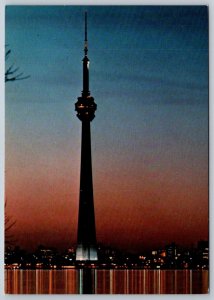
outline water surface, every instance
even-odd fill
[[[208,270],[121,270],[93,270],[89,269],[83,270],[68,269],[66,270],[5,270],[5,293],[14,294],[195,294],[208,293]]]

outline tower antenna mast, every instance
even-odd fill
[[[85,54],[86,56],[88,51],[88,47],[87,32],[87,12],[85,12],[85,45],[84,48]]]

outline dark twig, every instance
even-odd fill
[[[5,74],[5,82],[20,80],[22,80],[26,79],[30,77],[30,75],[26,76],[23,76],[23,72],[19,73],[16,72],[19,70],[19,67],[14,68],[14,64],[11,65],[6,69]],[[7,60],[9,58],[11,51],[12,50],[8,49],[5,54],[5,60]]]

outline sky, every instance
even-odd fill
[[[76,116],[74,105],[82,90],[82,64],[84,41],[84,11],[88,12],[88,41],[90,65],[90,89],[97,105],[96,116],[91,125],[94,195],[97,241],[102,244],[133,252],[159,248],[173,241],[182,246],[196,245],[197,241],[208,238],[208,18],[206,6],[101,6],[7,6],[6,11],[5,43],[12,51],[5,66],[16,65],[26,75],[31,75],[28,79],[6,83],[5,116],[6,140],[5,149],[6,153],[5,172],[6,176],[5,196],[7,200],[6,214],[17,221],[12,230],[19,246],[32,251],[40,244],[62,250],[76,244],[79,192],[81,133],[81,123]]]

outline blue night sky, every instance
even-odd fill
[[[82,68],[84,29],[84,11],[88,11],[88,30],[90,69],[90,91],[98,106],[92,125],[92,151],[95,211],[98,242],[133,251],[162,246],[173,241],[181,245],[191,245],[202,239],[208,239],[208,12],[206,6],[66,6],[7,6],[6,11],[6,43],[12,51],[6,65],[13,64],[31,78],[6,84],[6,193],[8,214],[17,219],[13,230],[20,245],[29,249],[41,244],[61,248],[75,245],[76,238],[79,192],[81,125],[74,110],[74,104],[82,89]]]

